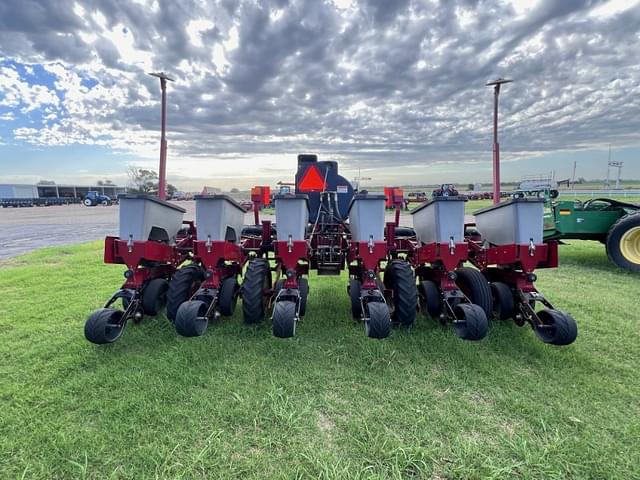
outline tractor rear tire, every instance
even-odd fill
[[[157,278],[148,282],[142,291],[142,303],[144,315],[155,316],[165,307],[167,299],[167,293],[169,286],[169,282],[162,278]]]
[[[392,290],[393,294],[393,302],[394,308],[392,320],[399,323],[405,327],[409,327],[415,323],[417,308],[417,293],[415,276],[410,266],[406,261],[400,260],[394,260],[388,264],[385,270],[384,279],[385,287]]]
[[[361,292],[361,282],[356,279],[350,279],[349,283],[348,292],[350,297],[351,305],[352,317],[355,319],[361,319],[363,314],[361,302],[360,298]]]
[[[296,302],[286,300],[277,302],[275,304],[273,312],[272,324],[273,336],[280,338],[290,338],[295,335],[296,325]]]
[[[462,267],[457,270],[457,277],[456,284],[469,299],[472,303],[481,307],[485,314],[486,318],[491,318],[493,311],[493,302],[491,289],[487,280],[480,271],[470,267]]]
[[[558,310],[548,309],[544,309],[538,312],[538,318],[545,324],[541,327],[536,325],[535,330],[540,339],[545,343],[561,346],[572,344],[576,339],[578,334],[576,321],[568,314]]]
[[[609,260],[619,267],[636,272],[640,271],[640,212],[636,212],[624,216],[614,223],[609,230],[606,241],[606,249]]]
[[[178,309],[175,321],[175,327],[178,334],[185,337],[189,337],[202,336],[205,332],[208,326],[208,320],[206,314],[208,307],[207,303],[200,300],[191,300],[182,303]]]
[[[440,291],[436,283],[430,280],[424,280],[418,284],[417,289],[419,293],[420,309],[424,315],[428,316],[433,319],[438,319],[442,312],[442,304]]]
[[[514,313],[515,305],[513,293],[509,285],[501,282],[492,282],[490,286],[493,302],[493,318],[500,320],[506,320],[512,318]]]
[[[391,329],[391,322],[390,313],[387,305],[383,302],[369,302],[366,307],[368,310],[368,318],[365,322],[365,333],[369,338],[380,339],[386,338],[390,335]]]
[[[239,289],[239,285],[235,277],[228,277],[222,281],[218,297],[218,308],[222,316],[232,316],[236,307]]]
[[[85,338],[89,341],[95,344],[105,344],[112,343],[119,339],[123,332],[125,325],[121,320],[124,312],[115,309],[107,308],[102,308],[93,312],[87,320],[84,327]]]
[[[204,279],[205,275],[204,269],[198,265],[193,264],[182,268],[176,271],[169,283],[169,287],[167,293],[166,314],[168,319],[173,322],[176,318],[177,312],[181,304],[187,301],[199,286]]]
[[[244,278],[242,289],[243,311],[243,316],[245,324],[254,324],[262,322],[265,317],[269,298],[265,296],[265,290],[271,288],[271,275],[270,266],[268,260],[259,258],[251,261],[248,266]]]
[[[474,341],[478,341],[484,338],[488,331],[488,322],[486,314],[480,306],[475,304],[462,303],[456,306],[454,310],[456,317],[454,324],[454,329],[458,337],[465,340]]]
[[[93,206],[93,202],[89,199],[85,199],[84,201],[83,199],[83,204],[88,207],[89,207]]]

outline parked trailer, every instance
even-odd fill
[[[0,199],[0,205],[4,208],[16,208],[40,206],[40,207],[78,204],[82,202],[81,199],[73,198],[58,198],[38,197],[36,198],[6,198]]]

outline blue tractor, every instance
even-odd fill
[[[86,206],[94,206],[101,205],[108,206],[113,204],[112,200],[109,196],[101,194],[96,191],[89,191],[82,202]]]

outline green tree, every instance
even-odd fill
[[[127,171],[130,180],[131,186],[130,190],[134,193],[148,193],[157,192],[158,188],[158,175],[155,171],[151,170],[142,169],[134,166],[130,166],[128,172]]]

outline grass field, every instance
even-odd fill
[[[284,478],[545,478],[640,479],[640,350],[639,277],[611,267],[600,244],[580,242],[561,247],[562,267],[557,271],[540,271],[538,285],[558,307],[572,312],[579,324],[579,340],[568,348],[543,345],[528,328],[519,328],[511,322],[493,323],[488,338],[476,344],[458,340],[451,331],[421,317],[413,331],[395,330],[386,341],[365,339],[362,326],[352,323],[344,278],[312,278],[308,314],[294,339],[282,340],[272,337],[268,325],[250,328],[242,324],[240,307],[234,316],[211,325],[204,338],[179,338],[164,317],[146,319],[140,326],[129,325],[120,341],[104,348],[87,343],[83,336],[84,319],[120,285],[123,268],[101,264],[101,242],[86,245],[47,249],[0,263],[0,401],[0,478]]]

